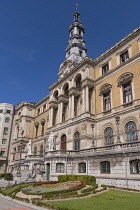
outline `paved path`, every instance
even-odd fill
[[[3,210],[1,209],[12,210],[16,210],[14,209],[19,210],[30,210],[30,208],[27,208],[18,204],[17,204],[5,199],[6,198],[0,197],[0,209]]]
[[[5,197],[1,195],[0,196],[0,210],[47,210],[49,209],[45,209],[40,207],[35,206],[19,201],[13,200],[10,198],[6,196],[7,197]]]

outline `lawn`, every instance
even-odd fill
[[[79,199],[73,200],[57,201],[53,201],[47,202],[47,204],[51,204],[54,208],[63,207],[69,210],[140,210],[140,193],[127,192],[123,191],[114,190],[110,190],[110,191],[103,193],[102,194],[93,196],[94,197]]]

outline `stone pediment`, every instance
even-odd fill
[[[119,87],[123,84],[127,82],[131,81],[134,75],[134,74],[130,72],[127,72],[123,74],[118,78],[117,82]]]
[[[112,86],[111,84],[107,83],[103,85],[102,85],[99,90],[99,95],[101,95],[111,90]]]
[[[65,60],[60,66],[58,74],[58,76],[64,75],[70,71],[75,65],[75,63],[71,60]]]

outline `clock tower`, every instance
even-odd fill
[[[70,69],[70,67],[72,67],[77,64],[80,63],[83,58],[87,56],[86,55],[87,50],[85,46],[84,33],[84,28],[80,20],[80,14],[76,7],[76,11],[73,16],[74,16],[74,22],[70,25],[69,30],[69,39],[67,47],[65,51],[66,53],[65,60],[60,66],[59,72],[58,75],[66,74]]]

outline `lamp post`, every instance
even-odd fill
[[[117,143],[121,143],[120,138],[119,123],[120,125],[120,117],[118,116],[115,117],[117,128]]]
[[[91,124],[92,132],[92,146],[95,146],[94,141],[94,130],[95,124],[93,124],[95,123]]]

